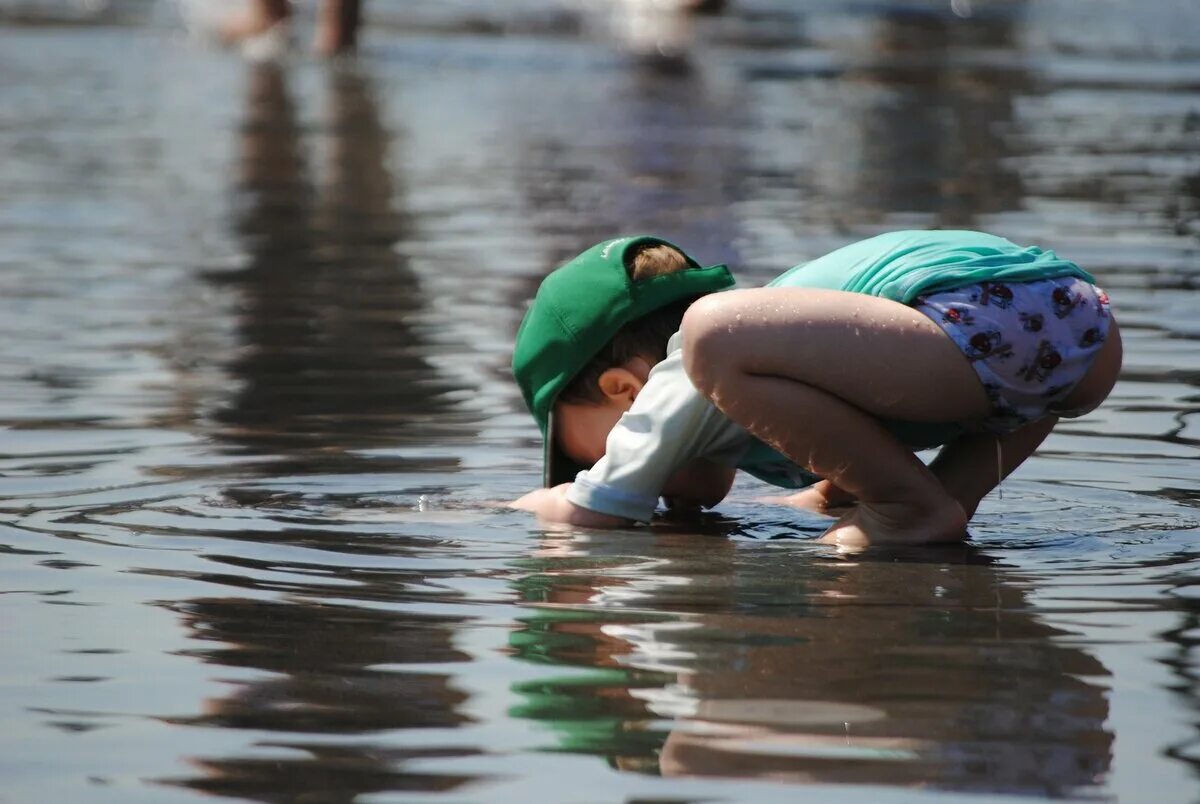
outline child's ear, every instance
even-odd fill
[[[627,367],[614,367],[603,371],[598,380],[598,387],[607,399],[618,404],[631,405],[644,384],[644,379],[635,371]]]

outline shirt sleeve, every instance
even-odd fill
[[[630,410],[623,415],[608,436],[605,455],[592,468],[579,473],[566,495],[569,501],[584,508],[608,515],[645,522],[651,519],[663,487],[672,474],[691,459],[707,454],[715,443],[729,435],[730,426],[741,431],[727,419],[692,385],[683,368],[681,351],[676,350],[653,369]]]

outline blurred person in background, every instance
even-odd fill
[[[286,39],[292,11],[290,0],[251,0],[244,9],[223,19],[218,28],[220,38],[227,43],[241,43],[248,47],[257,39]],[[315,52],[327,56],[353,49],[357,41],[357,34],[361,18],[361,0],[321,0],[313,45]]]

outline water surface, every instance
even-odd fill
[[[0,30],[0,552],[0,780],[12,801],[185,801],[207,794],[256,801],[717,800],[909,801],[961,796],[1176,802],[1200,800],[1197,695],[1200,396],[1200,13],[1188,2],[992,3],[733,2],[725,15],[661,34],[662,54],[621,38],[582,5],[421,1],[376,8],[361,56],[332,66],[303,57],[259,65],[187,40],[172,10],[120,3],[98,17],[44,2]],[[934,226],[973,227],[1057,249],[1092,270],[1112,294],[1128,350],[1122,382],[1099,413],[1065,424],[979,513],[968,546],[839,557],[811,541],[824,519],[752,505],[753,481],[704,518],[613,535],[549,530],[493,505],[537,484],[541,448],[506,368],[523,303],[557,262],[614,231],[657,231],[758,285],[786,267],[880,230]]]

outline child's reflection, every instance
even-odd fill
[[[616,535],[583,537],[551,536],[519,587],[533,612],[516,638],[520,658],[590,671],[519,688],[527,703],[517,714],[542,719],[555,730],[562,748],[608,755],[621,767],[642,767],[657,752],[660,773],[840,783],[928,786],[953,790],[1063,795],[1097,783],[1111,763],[1112,735],[1103,727],[1109,711],[1104,690],[1086,679],[1107,674],[1095,657],[1060,640],[1065,633],[1040,621],[1026,599],[1031,582],[978,551],[923,553],[903,561],[887,556],[840,563],[811,555],[798,545],[783,549],[694,536],[663,536],[652,541]]]

